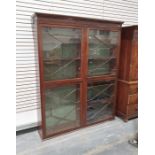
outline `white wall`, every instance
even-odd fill
[[[45,13],[58,14],[77,16],[94,18],[103,19],[124,21],[123,26],[133,25],[137,24],[138,20],[138,0],[16,0],[16,44],[16,63],[17,61],[16,70],[16,81],[17,88],[16,86],[17,106],[17,130],[25,128],[36,125],[38,121],[37,114],[37,110],[40,106],[38,70],[38,63],[37,52],[34,47],[35,41],[33,35],[34,31],[32,17],[35,12]]]

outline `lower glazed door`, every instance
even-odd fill
[[[80,127],[80,85],[78,85],[74,84],[74,85],[59,86],[54,88],[46,89],[45,94],[45,108],[46,110],[45,115],[46,122],[45,120],[46,128],[46,135],[49,135],[65,131],[66,130],[72,129],[75,128]]]

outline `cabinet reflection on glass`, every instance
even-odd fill
[[[108,116],[112,116],[113,108],[114,89],[114,81],[110,81],[106,82],[89,83],[88,86],[88,90],[87,107],[87,122],[88,124],[96,122],[104,119],[108,117]]]
[[[73,128],[78,127],[79,127],[80,123],[80,108],[79,103],[80,105],[79,98],[80,98],[79,93],[79,85],[72,85],[68,86],[58,87],[52,89],[48,89],[45,91],[46,109],[46,128],[47,134],[51,134]]]
[[[81,41],[81,32],[79,29],[71,28],[54,28],[44,27],[42,30],[42,37],[43,35],[42,41],[43,49],[44,69],[44,79],[48,81],[51,80],[69,79],[72,78],[79,77],[80,69],[80,61]]]
[[[118,32],[107,31],[103,30],[89,30],[89,48],[88,67],[88,75],[91,76],[101,75],[110,74],[115,74],[116,72],[116,54],[117,56],[116,50],[118,42],[118,38],[119,34]]]

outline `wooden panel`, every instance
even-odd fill
[[[134,104],[132,105],[128,105],[127,110],[127,114],[130,115],[136,115],[138,111],[138,104]]]
[[[129,94],[134,94],[138,93],[138,85],[136,84],[134,85],[130,85],[129,88]]]
[[[129,81],[127,80],[136,81],[138,78],[138,40],[135,40],[134,37],[134,29],[137,29],[136,26],[135,27],[131,27],[123,28],[122,31],[122,37],[120,57],[120,65],[119,78],[125,80]],[[136,34],[135,35],[136,37]]]
[[[126,106],[128,99],[128,92],[127,94],[128,90],[128,85],[120,81],[118,81],[117,90],[117,102],[116,106],[117,112],[120,111],[118,112],[126,113]]]
[[[126,122],[129,118],[131,118],[137,116],[138,95],[138,30],[137,32],[138,26],[131,26],[129,27],[124,27],[122,31],[122,41],[121,45],[120,62],[119,79],[119,83],[122,83],[121,86],[118,86],[118,90],[117,109],[117,113],[118,115],[123,117]]]
[[[119,79],[127,80],[129,77],[130,61],[130,56],[131,46],[132,44],[130,40],[126,39],[126,34],[123,28],[122,30],[122,37],[121,35],[122,39],[121,44],[120,59],[120,64],[119,62],[120,66],[119,75]]]
[[[136,39],[138,32],[137,30],[135,35],[135,33],[133,34],[132,49],[131,58],[130,73],[130,80],[135,81],[133,80],[138,80],[138,39]]]
[[[132,94],[134,95],[129,95],[128,98],[128,104],[138,104],[138,94]]]

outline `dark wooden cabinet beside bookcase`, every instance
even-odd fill
[[[120,116],[126,121],[131,118],[137,117],[138,113],[138,26],[131,26],[129,27],[123,27],[122,30],[121,45],[120,58],[119,77],[118,82],[117,101],[117,115]]]
[[[109,21],[76,17],[44,14],[36,13],[34,17],[37,28],[37,35],[39,59],[40,77],[41,110],[40,133],[43,139],[69,131],[84,127],[110,119],[113,119],[115,115],[116,87],[119,54],[120,46],[121,28],[122,22]]]

